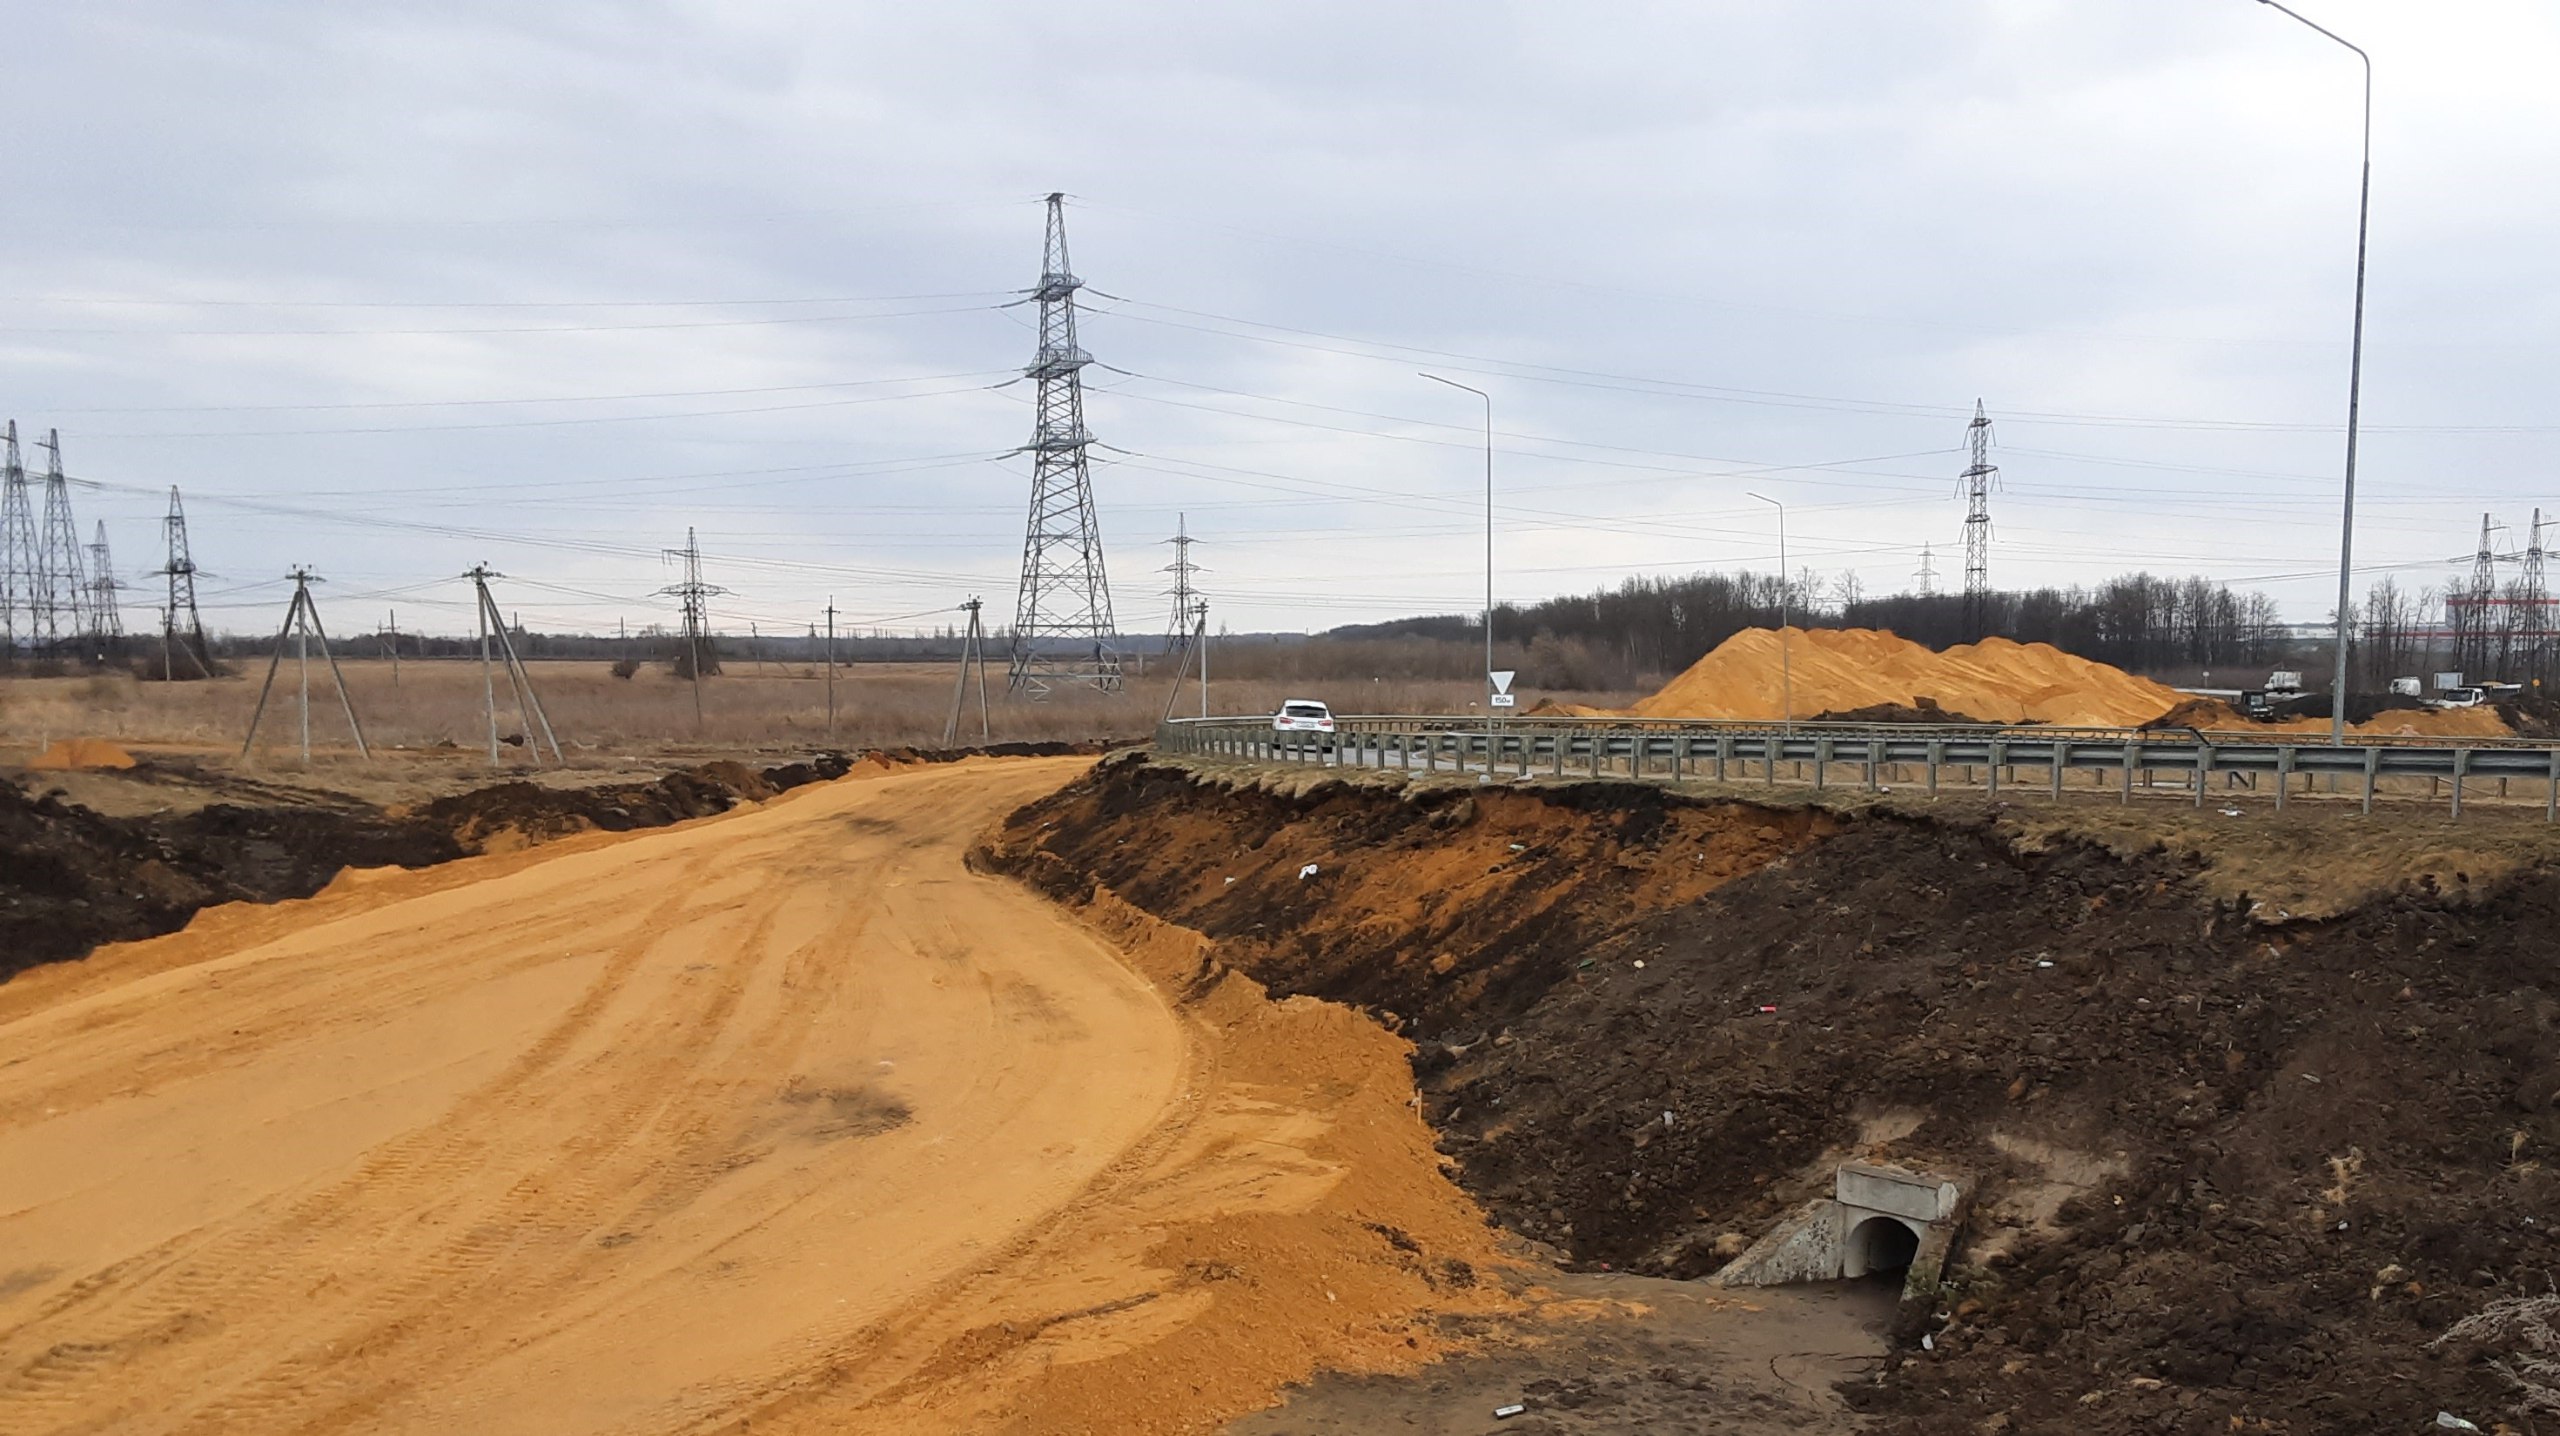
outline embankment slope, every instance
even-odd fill
[[[2514,1393],[2471,1349],[2429,1344],[2493,1297],[2540,1293],[2560,1250],[2550,1219],[2560,1138],[2560,993],[2543,936],[2560,917],[2560,874],[2533,864],[2491,883],[2453,872],[2362,898],[2321,922],[2289,922],[2208,880],[2209,857],[2077,841],[2048,827],[2026,844],[1993,813],[1823,813],[1592,785],[1525,789],[1283,780],[1117,763],[1017,816],[999,847],[1003,862],[1063,896],[1127,901],[1216,937],[1218,956],[1276,989],[1362,1001],[1414,1038],[1426,1107],[1465,1183],[1507,1225],[1584,1261],[1669,1275],[1702,1275],[1857,1153],[1975,1173],[1983,1182],[1949,1288],[1913,1318],[1897,1370],[1858,1397],[1898,1432],[2358,1431],[2414,1429],[2447,1407],[2481,1418],[2513,1406]]]

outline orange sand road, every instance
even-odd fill
[[[1179,1010],[1111,947],[1023,889],[967,871],[961,854],[984,825],[1078,771],[1067,761],[937,766],[806,790],[771,805],[684,827],[344,882],[310,903],[211,913],[190,930],[0,987],[0,1430],[13,1433],[1203,1430],[1319,1364],[1387,1368],[1429,1355],[1421,1313],[1492,1300],[1446,1274],[1483,1255],[1481,1225],[1437,1176],[1391,1040],[1335,1009],[1232,991]],[[1198,951],[1154,955],[1174,978]]]

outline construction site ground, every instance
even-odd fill
[[[1209,935],[1221,959],[1272,989],[1351,1002],[1410,1040],[1423,1105],[1464,1187],[1504,1225],[1579,1270],[1705,1277],[1858,1157],[1966,1174],[1979,1184],[1945,1281],[1903,1307],[1886,1364],[1842,1389],[1879,1430],[1920,1433],[2419,1430],[2446,1409],[2489,1429],[2536,1429],[2495,1344],[2442,1338],[2493,1301],[2550,1296],[2560,1021],[2547,937],[2560,904],[2554,840],[2537,811],[2466,829],[2433,814],[2220,812],[2164,803],[1894,797],[1304,772],[1121,760],[1016,817],[992,859],[1068,902],[1126,904]]]
[[[30,773],[0,796],[0,937],[26,969],[0,986],[0,1429],[42,1431],[1498,1431],[2325,1432],[2418,1429],[2440,1408],[2533,1430],[2481,1344],[2436,1340],[2489,1301],[2547,1293],[2560,1015],[2547,957],[2560,845],[2535,809],[2381,815],[2050,800],[1283,771],[1119,757],[738,761],[376,801],[150,754],[134,769]],[[1890,1285],[1721,1292],[1700,1278],[1824,1181],[1844,1155],[1966,1171],[1981,1183],[1947,1283],[1897,1307]]]

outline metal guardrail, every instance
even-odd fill
[[[2042,769],[2046,788],[2059,799],[2071,770],[2113,774],[2123,801],[2168,773],[2201,807],[2218,777],[2225,792],[2269,793],[2282,811],[2300,776],[2304,784],[2354,782],[2369,814],[2384,780],[2423,779],[2448,790],[2451,815],[2460,818],[2466,783],[2484,778],[2541,784],[2545,821],[2560,820],[2560,746],[2515,739],[2388,739],[2343,746],[2273,741],[2262,735],[2176,730],[2025,727],[1732,723],[1698,720],[1508,719],[1490,728],[1482,719],[1424,716],[1338,716],[1334,734],[1274,731],[1267,716],[1171,720],[1158,727],[1157,751],[1267,762],[1529,776],[1780,782],[1779,769],[1810,765],[1811,786],[1827,787],[1834,768],[1854,766],[1864,787],[1882,788],[1887,769],[1916,768],[1931,795],[1951,768],[1995,795],[2023,769]]]

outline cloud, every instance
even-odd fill
[[[1089,301],[1099,485],[1121,614],[1153,626],[1163,538],[1185,514],[1225,624],[1291,628],[1475,603],[1482,582],[1477,411],[1414,372],[1439,367],[1497,394],[1500,592],[1524,600],[1640,573],[1773,562],[1774,536],[1746,486],[1788,499],[1800,561],[1888,590],[1958,543],[1957,446],[1977,395],[2001,422],[1994,581],[2054,584],[2136,566],[2249,581],[2315,620],[2333,563],[2354,211],[2356,71],[2350,56],[2264,7],[2232,0],[1619,6],[839,7],[808,4],[290,5],[214,11],[171,3],[45,10],[21,34],[20,142],[0,155],[16,221],[0,237],[0,378],[23,425],[57,425],[126,566],[140,565],[167,484],[188,490],[199,561],[242,585],[314,561],[350,606],[396,591],[466,605],[425,585],[478,560],[585,595],[524,594],[529,620],[596,629],[656,615],[657,551],[698,525],[738,622],[799,625],[832,596],[857,617],[910,613],[979,592],[1007,613],[1020,542],[1029,395],[997,384],[1029,353],[1028,311],[1002,307],[1037,270],[1041,193],[1064,188]],[[2449,10],[2338,0],[2315,13],[2377,55],[2375,216],[2360,560],[2428,583],[2492,510],[2512,524],[2554,508],[2560,186],[2557,18],[2521,0]],[[218,621],[260,624],[261,592]]]

